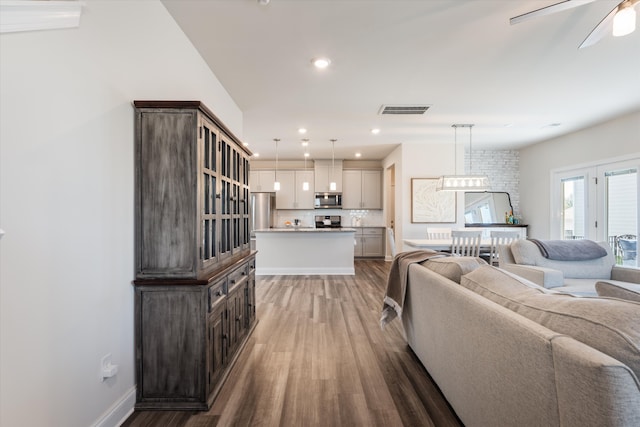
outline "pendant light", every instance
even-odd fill
[[[336,191],[337,189],[337,185],[335,179],[334,169],[335,165],[335,149],[334,151],[336,139],[331,139],[332,145],[332,159],[331,178],[332,180],[329,185],[329,190],[332,191]]]
[[[636,1],[627,0],[622,2],[619,6],[616,14],[614,15],[612,27],[612,35],[615,37],[625,36],[635,31],[636,25],[636,13],[634,8]]]
[[[303,154],[304,158],[304,162],[305,180],[302,184],[302,190],[305,191],[309,191],[309,187],[310,187],[309,183],[306,179],[307,165],[307,158],[309,155],[308,151],[305,148],[305,152]],[[308,145],[308,139],[303,139],[302,142],[303,147],[307,147]]]
[[[436,189],[438,191],[457,191],[478,192],[491,190],[488,176],[484,175],[457,175],[457,127],[469,128],[469,155],[470,163],[469,172],[472,172],[472,130],[473,124],[455,124],[451,126],[454,128],[454,165],[455,175],[444,175],[439,178]]]
[[[278,168],[278,143],[281,139],[274,138],[276,150],[276,154],[275,171],[274,191],[279,191],[280,189],[280,183],[277,178]]]

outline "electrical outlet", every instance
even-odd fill
[[[103,382],[105,379],[110,378],[116,375],[118,370],[118,366],[113,364],[112,363],[112,357],[111,353],[109,353],[101,358],[99,378]]]

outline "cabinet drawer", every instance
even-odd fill
[[[229,293],[237,287],[247,279],[247,266],[245,263],[243,266],[236,269],[231,273],[230,273],[228,277],[227,288],[227,294]]]
[[[225,279],[217,282],[208,289],[208,312],[210,313],[219,305],[224,301],[225,295]]]
[[[367,235],[383,235],[384,233],[384,229],[379,227],[366,227],[362,229],[362,234]]]

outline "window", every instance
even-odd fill
[[[607,241],[615,255],[619,265],[638,267],[637,250],[637,243],[639,216],[639,199],[638,195],[640,159],[606,163],[593,166],[553,172],[551,239],[580,239],[584,238],[599,241]]]

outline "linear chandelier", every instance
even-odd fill
[[[473,175],[469,174],[457,175],[457,127],[469,128],[469,155],[470,163],[469,171],[472,172],[472,130],[473,124],[453,124],[454,132],[454,165],[455,175],[444,175],[440,177],[437,184],[436,191],[460,191],[477,192],[490,190],[490,184],[488,176],[484,175]]]

